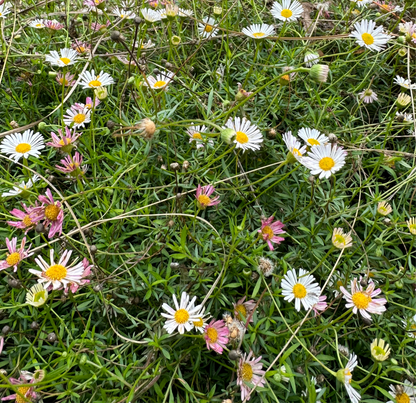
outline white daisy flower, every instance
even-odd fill
[[[319,57],[320,57],[318,53],[313,51],[310,51],[305,54],[304,59],[305,64],[307,67],[311,67],[319,62]]]
[[[60,54],[56,51],[51,51],[49,55],[46,55],[45,60],[46,61],[52,63],[50,64],[54,66],[65,67],[73,64],[77,61],[78,55],[78,53],[73,49],[69,48],[65,48],[60,50]]]
[[[209,313],[205,313],[205,307],[203,307],[200,311],[195,314],[198,318],[199,319],[193,322],[194,328],[198,331],[202,333],[204,333],[205,327],[207,326],[207,322],[210,317]]]
[[[263,39],[268,37],[269,36],[274,35],[274,27],[270,25],[266,24],[254,24],[250,26],[242,29],[242,33],[252,38],[257,39]]]
[[[142,42],[135,45],[136,47],[140,47],[142,49],[146,49],[153,48],[155,46],[155,42],[154,44],[151,40],[146,41],[148,42]]]
[[[109,74],[102,71],[97,75],[96,75],[94,69],[90,72],[86,71],[81,74],[80,79],[79,85],[83,85],[83,89],[93,88],[94,89],[99,87],[106,86],[113,84],[114,84],[114,80],[113,79]]]
[[[318,146],[320,145],[325,144],[330,140],[325,135],[320,133],[319,131],[315,129],[305,128],[301,128],[298,133],[299,137],[303,139],[309,146]]]
[[[413,318],[409,319],[408,321],[402,320],[403,325],[405,326],[407,333],[408,331],[407,336],[416,340],[416,315],[414,315]]]
[[[189,134],[189,143],[196,142],[196,147],[198,148],[202,148],[204,147],[204,143],[202,133],[203,135],[206,131],[206,126],[201,126],[197,125],[199,126],[190,126],[187,130],[188,136]],[[210,144],[213,141],[209,141]]]
[[[162,20],[167,19],[167,13],[166,9],[162,9],[158,10],[158,11],[160,15]]]
[[[30,288],[27,292],[26,297],[26,303],[36,307],[43,305],[46,301],[48,297],[48,291],[44,288],[42,284],[36,284]]]
[[[404,385],[390,385],[390,394],[394,397],[394,401],[391,400],[386,403],[414,403],[416,399],[416,390],[414,386],[407,378],[404,382]]]
[[[289,131],[282,136],[283,141],[285,142],[286,146],[291,154],[298,160],[305,155],[306,151],[306,146],[301,146],[301,145],[300,141],[296,139],[297,138],[293,136],[291,131]]]
[[[144,86],[152,88],[156,90],[158,90],[166,88],[171,82],[174,76],[173,72],[167,71],[161,71],[160,74],[156,75],[156,78],[152,76],[148,76],[146,80],[143,83]]]
[[[315,304],[319,302],[319,297],[321,290],[319,285],[315,281],[314,276],[308,274],[307,270],[299,269],[299,278],[294,268],[286,273],[281,282],[282,292],[284,299],[290,302],[295,298],[295,309],[300,312],[301,303],[306,311],[312,308]]]
[[[354,354],[350,354],[349,360],[345,368],[341,369],[337,372],[337,379],[344,384],[344,385],[352,403],[359,403],[361,397],[359,393],[351,385],[352,377],[352,373],[357,364],[357,356]]]
[[[191,17],[193,15],[193,11],[189,9],[179,8],[178,13],[179,16],[184,18],[189,17]]]
[[[203,21],[203,23],[199,23],[198,26],[199,33],[202,37],[206,38],[211,36],[215,36],[218,31],[215,26],[216,22],[213,18],[204,17],[202,21]]]
[[[39,277],[38,283],[43,285],[46,290],[50,287],[55,290],[62,288],[67,289],[72,284],[81,284],[81,280],[85,269],[82,261],[76,264],[76,260],[71,264],[67,264],[72,254],[72,250],[65,250],[60,258],[58,263],[55,263],[54,258],[54,250],[50,249],[50,265],[40,256],[34,259],[41,269],[41,271],[33,269],[29,269],[29,272]]]
[[[412,123],[413,121],[413,119],[412,114],[403,113],[399,112],[396,112],[396,119],[400,121],[401,122],[408,123]]]
[[[357,3],[355,4],[359,7],[363,7],[367,5],[368,4],[372,3],[373,0],[351,0],[351,2]]]
[[[297,20],[301,15],[303,11],[302,5],[296,0],[283,0],[281,4],[277,2],[274,2],[271,10],[271,14],[277,19],[288,22]]]
[[[29,25],[29,27],[37,29],[40,29],[45,28],[45,25],[42,19],[34,19]]]
[[[371,89],[367,89],[364,91],[359,93],[360,99],[365,103],[373,103],[373,102],[378,100],[378,97],[376,93]]]
[[[162,19],[160,12],[147,8],[143,8],[145,9],[141,9],[140,11],[143,17],[146,21],[147,22],[151,23],[159,21]]]
[[[8,135],[4,138],[0,146],[0,152],[7,154],[8,156],[16,162],[22,157],[27,159],[30,156],[38,157],[42,151],[39,151],[45,147],[43,138],[40,133],[36,133],[32,130],[27,130],[23,133],[16,133]]]
[[[129,11],[122,8],[116,7],[113,9],[113,13],[117,15],[120,19],[132,19],[136,17],[135,13],[133,11]]]
[[[409,79],[405,79],[399,75],[398,74],[394,80],[394,84],[395,83],[399,85],[404,88],[409,89],[416,89],[416,84],[412,84],[410,80]]]
[[[82,109],[74,108],[72,107],[68,109],[67,108],[66,115],[63,116],[63,120],[66,126],[77,128],[84,127],[87,122],[88,124],[91,120],[91,110],[86,107]]]
[[[321,145],[312,147],[307,157],[300,158],[300,161],[304,166],[311,170],[312,175],[319,175],[319,178],[329,178],[333,174],[342,168],[345,164],[346,151],[335,145],[328,144],[326,145]]]
[[[379,51],[382,50],[390,39],[390,36],[384,33],[382,26],[376,27],[375,21],[369,20],[362,20],[354,24],[355,30],[349,36],[357,39],[357,43],[361,46],[363,46],[371,50]]]
[[[263,141],[263,137],[258,127],[245,118],[236,117],[233,121],[230,117],[224,127],[235,131],[235,137],[233,141],[236,145],[236,148],[240,148],[244,151],[250,149],[254,151],[260,149],[260,146]]]
[[[190,296],[186,292],[182,292],[181,299],[179,305],[175,295],[172,296],[174,301],[175,309],[171,308],[167,303],[163,303],[162,308],[169,313],[161,313],[162,316],[168,319],[165,323],[163,327],[170,335],[178,328],[179,333],[182,334],[186,331],[190,331],[194,326],[193,322],[196,322],[200,320],[200,312],[202,307],[199,305],[194,307],[195,297],[189,302]]]
[[[5,16],[11,12],[10,7],[11,9],[11,6],[6,4],[2,4],[1,6],[0,4],[0,18],[5,18]]]
[[[27,181],[28,182],[23,181],[17,186],[13,186],[13,190],[11,190],[2,194],[2,197],[12,196],[16,196],[31,188],[35,182],[36,182],[40,179],[38,175],[35,174],[32,178]]]

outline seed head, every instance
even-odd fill
[[[154,122],[150,119],[146,118],[141,121],[139,125],[139,129],[141,132],[142,137],[149,139],[153,138],[154,135],[156,130],[156,126]]]

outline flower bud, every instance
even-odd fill
[[[174,46],[178,46],[181,42],[181,38],[179,36],[175,35],[171,37],[171,42]]]
[[[54,78],[57,76],[57,72],[51,71],[48,72],[49,77]]]
[[[398,51],[399,56],[401,57],[405,57],[407,54],[407,49],[403,47],[404,48],[400,48]]]
[[[404,108],[411,103],[411,97],[408,95],[404,93],[400,93],[397,98],[396,103],[398,107],[403,108]]]
[[[316,64],[310,68],[309,73],[310,77],[315,81],[319,82],[324,83],[326,82],[328,78],[329,68],[327,65]]]
[[[282,375],[279,373],[275,373],[273,377],[274,381],[279,382],[283,381],[282,380]]]
[[[42,123],[41,121],[38,125],[38,129],[40,130],[42,130],[46,129],[47,125],[46,123],[42,121]]]
[[[55,342],[57,339],[56,334],[53,332],[52,332],[48,334],[47,339],[48,342]]]
[[[95,89],[94,92],[96,96],[99,100],[104,100],[106,99],[108,95],[107,88],[102,86]]]
[[[218,16],[222,14],[222,10],[223,11],[221,6],[214,6],[213,10],[213,14]]]
[[[86,354],[82,354],[80,360],[80,364],[82,365],[86,364],[88,358]]]
[[[232,141],[236,135],[236,131],[230,128],[228,128],[223,130],[222,130],[220,134],[222,140],[227,144],[231,144],[232,142]]]

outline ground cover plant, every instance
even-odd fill
[[[298,1],[294,0],[151,1],[68,0],[0,0],[0,191],[1,195],[0,286],[0,399],[20,402],[323,402],[416,402],[416,279],[415,256],[416,215],[415,186],[416,5],[410,0],[389,3],[367,0]]]

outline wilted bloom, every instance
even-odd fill
[[[75,39],[75,42],[71,44],[71,48],[73,49],[79,54],[89,53],[91,50],[91,46],[89,43],[85,42],[77,41],[79,40]]]
[[[52,141],[45,144],[55,148],[61,148],[63,152],[69,153],[74,146],[75,141],[80,137],[82,133],[77,133],[74,128],[72,131],[69,127],[65,127],[65,135],[62,130],[58,128],[58,135],[53,132],[51,133]]]
[[[253,312],[256,305],[255,301],[254,300],[250,300],[245,302],[246,296],[244,296],[244,297],[237,301],[237,303],[233,303],[234,309],[234,313],[237,319],[242,320],[242,319],[246,320],[250,317],[249,322],[253,322]]]
[[[273,272],[275,268],[275,264],[269,259],[262,257],[260,257],[258,263],[258,271],[264,275],[266,277],[270,276]]]
[[[0,146],[0,151],[8,155],[12,159],[16,162],[18,162],[20,158],[29,158],[29,156],[33,156],[37,158],[41,154],[41,150],[45,147],[43,138],[41,134],[29,129],[22,133],[15,133],[5,136]]]
[[[314,311],[314,316],[318,316],[327,309],[328,304],[327,304],[326,300],[327,296],[326,295],[322,295],[319,297],[319,301],[312,306],[312,310]]]
[[[285,239],[276,235],[281,234],[287,232],[283,230],[284,224],[279,221],[272,222],[274,221],[274,216],[271,216],[270,218],[260,220],[262,221],[261,229],[258,230],[258,233],[261,234],[262,239],[267,242],[270,250],[274,250],[273,243],[279,245]]]
[[[189,301],[190,297],[186,292],[182,292],[181,299],[179,305],[175,294],[172,295],[175,309],[171,308],[167,303],[163,303],[162,308],[169,313],[161,313],[162,316],[168,319],[165,323],[163,327],[170,335],[178,328],[179,333],[182,334],[186,331],[190,331],[193,327],[193,322],[198,321],[199,317],[199,313],[201,310],[201,305],[194,306],[195,301],[196,297]]]
[[[229,329],[226,326],[223,320],[217,320],[213,319],[205,329],[203,336],[206,342],[207,348],[208,350],[212,349],[219,354],[222,354],[223,350],[228,342]]]
[[[416,389],[412,383],[408,380],[407,379],[404,381],[404,385],[390,385],[390,394],[395,398],[394,402],[390,400],[386,403],[414,403],[416,394]]]
[[[152,139],[156,131],[156,126],[154,122],[150,119],[149,118],[145,118],[140,121],[139,125],[139,129],[141,136],[147,139]]]
[[[360,394],[351,386],[352,377],[352,373],[357,364],[357,357],[355,354],[351,354],[348,362],[346,368],[340,369],[337,373],[337,379],[342,383],[343,383],[346,389],[352,403],[358,403],[361,398]]]
[[[6,245],[9,252],[7,255],[6,260],[0,262],[0,271],[8,268],[13,267],[16,273],[18,266],[20,262],[33,254],[33,252],[28,252],[30,251],[30,247],[25,251],[26,236],[22,239],[20,248],[17,250],[17,236],[10,241],[6,237]]]
[[[27,291],[26,298],[26,303],[33,306],[38,307],[44,304],[46,301],[48,297],[48,292],[43,286],[43,285],[38,283],[33,286]]]
[[[45,261],[41,256],[35,259],[36,262],[41,269],[41,271],[33,269],[29,269],[29,272],[39,277],[38,283],[43,285],[47,290],[55,290],[63,288],[66,292],[73,283],[80,285],[84,272],[84,266],[82,262],[78,262],[75,260],[72,264],[68,264],[70,258],[73,250],[65,250],[60,258],[58,263],[55,263],[54,258],[54,250],[50,248],[50,264]]]
[[[239,385],[241,389],[241,399],[242,401],[250,399],[250,394],[251,390],[254,386],[258,386],[262,387],[265,383],[264,377],[265,373],[262,369],[263,366],[261,362],[262,357],[254,358],[252,350],[248,355],[245,353],[243,357],[240,359],[237,372],[237,385]]]
[[[369,313],[382,315],[381,314],[387,310],[385,306],[387,300],[383,298],[375,299],[373,298],[381,293],[381,288],[375,290],[375,286],[374,282],[370,281],[365,291],[356,277],[351,283],[351,294],[342,286],[340,288],[345,300],[347,301],[346,308],[353,308],[353,312],[355,315],[359,311],[364,318],[371,320],[371,317]]]
[[[25,198],[28,194],[27,190],[31,188],[32,188],[33,184],[39,180],[39,176],[35,174],[35,175],[26,182],[22,181],[19,185],[15,186],[13,186],[13,190],[11,190],[2,194],[2,197],[15,196],[20,195]]]
[[[389,357],[390,353],[390,347],[388,343],[387,345],[383,339],[374,339],[370,346],[371,350],[371,354],[374,359],[381,362],[384,361]]]
[[[72,87],[76,82],[76,80],[74,80],[74,75],[69,73],[69,72],[64,73],[66,74],[60,73],[58,73],[55,79],[60,85],[64,85],[66,87]]]
[[[85,166],[81,166],[83,162],[83,158],[81,154],[76,151],[74,155],[74,156],[69,155],[60,161],[61,162],[63,166],[55,165],[56,169],[64,173],[70,174],[70,175],[75,177],[83,174],[87,171],[87,167]]]
[[[26,371],[22,371],[18,379],[14,378],[9,378],[9,382],[13,385],[21,385],[17,389],[17,393],[10,395],[6,397],[2,398],[2,400],[14,400],[19,403],[31,402],[38,397],[34,390],[33,384],[38,381],[32,376],[32,374]]]
[[[282,285],[282,293],[284,296],[284,300],[290,302],[295,298],[295,310],[300,311],[302,303],[305,310],[308,310],[319,302],[319,295],[321,291],[320,287],[316,282],[315,278],[303,269],[299,269],[299,277],[294,268],[286,273],[282,280],[281,287]]]
[[[392,208],[390,204],[389,203],[385,201],[382,201],[378,203],[377,212],[382,215],[385,216],[391,213],[392,212]]]
[[[213,206],[218,204],[220,203],[219,196],[213,197],[212,199],[208,196],[210,196],[215,192],[215,188],[211,185],[207,185],[202,187],[199,184],[196,191],[196,196],[195,196],[198,202],[199,208],[204,209],[209,206]]]
[[[399,107],[404,108],[408,105],[409,105],[411,101],[411,97],[407,94],[403,93],[400,93],[397,98],[396,102]]]
[[[57,201],[55,202],[50,189],[46,189],[46,195],[40,195],[38,198],[42,205],[42,206],[36,209],[43,212],[44,222],[45,227],[50,224],[50,228],[49,232],[48,237],[51,238],[56,234],[61,235],[64,218],[64,214],[61,202]]]
[[[416,235],[416,218],[412,217],[407,221],[407,225],[409,230],[411,234]]]
[[[345,234],[341,228],[334,228],[332,238],[332,242],[334,246],[340,249],[343,249],[352,246],[352,242],[351,231]]]
[[[8,225],[25,230],[25,234],[31,229],[35,227],[38,222],[43,219],[43,213],[39,212],[39,208],[37,204],[33,207],[28,207],[22,202],[22,206],[25,211],[22,211],[16,208],[10,211],[10,213],[21,221],[7,221]]]
[[[242,87],[241,83],[237,83],[238,89],[237,93],[235,97],[235,101],[239,102],[242,101],[247,98],[253,94],[253,92],[249,92],[242,88]]]
[[[378,100],[378,97],[376,93],[371,89],[366,89],[366,90],[360,93],[359,94],[361,100],[365,103],[371,103]]]

